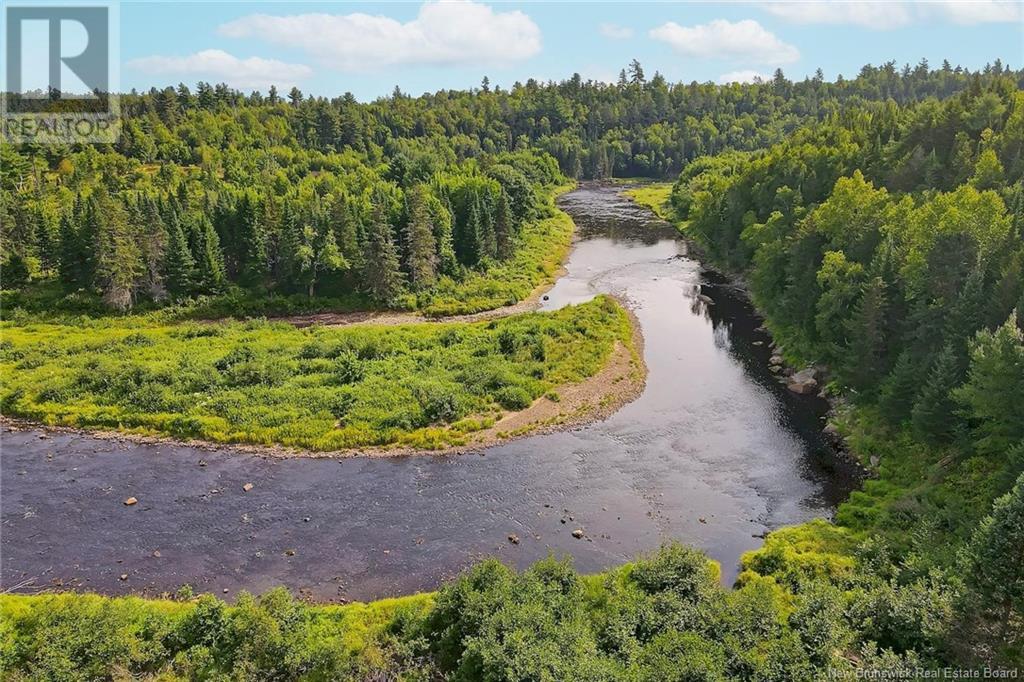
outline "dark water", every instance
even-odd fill
[[[31,591],[50,584],[109,593],[172,591],[187,582],[200,591],[261,591],[280,583],[317,599],[366,599],[431,589],[478,558],[492,554],[521,567],[551,553],[573,555],[577,567],[587,573],[614,566],[673,537],[700,547],[722,563],[727,581],[734,577],[740,553],[758,547],[766,530],[829,514],[850,486],[850,477],[833,470],[820,431],[824,402],[790,394],[767,373],[768,345],[750,308],[721,278],[702,271],[668,227],[609,188],[591,187],[568,194],[561,203],[580,226],[580,239],[545,308],[582,301],[604,291],[628,300],[642,324],[649,377],[643,396],[605,421],[568,432],[532,437],[472,455],[283,460],[165,445],[138,445],[29,431],[4,433],[0,489],[2,586]],[[129,495],[139,498],[135,507],[121,504]],[[583,540],[571,536],[576,527],[586,531]],[[521,539],[517,546],[507,541],[511,532]],[[702,292],[715,303],[708,305],[696,296]]]

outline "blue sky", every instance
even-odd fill
[[[917,63],[923,56],[936,66],[944,59],[973,69],[999,58],[1016,68],[1024,64],[1023,3],[992,0],[916,2],[749,2],[717,3],[673,2],[412,2],[408,3],[284,2],[125,2],[120,3],[122,90],[202,80],[223,81],[245,90],[264,89],[272,82],[285,90],[295,84],[307,93],[331,96],[351,91],[362,101],[390,93],[396,84],[408,93],[477,86],[484,75],[504,87],[529,78],[562,80],[577,71],[585,78],[611,80],[634,57],[640,60],[649,76],[658,70],[673,82],[743,80],[781,68],[794,80],[822,68],[827,78],[855,75],[862,64],[888,61]]]

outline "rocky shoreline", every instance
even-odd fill
[[[822,430],[823,437],[832,449],[835,456],[853,467],[864,477],[874,477],[876,473],[877,461],[872,457],[870,469],[854,453],[841,432],[835,424],[835,419],[847,403],[842,397],[829,390],[827,385],[829,373],[827,366],[816,364],[810,365],[798,370],[788,364],[783,355],[784,347],[773,339],[770,343],[772,354],[769,360],[769,371],[790,391],[797,395],[813,395],[827,402],[829,406],[826,423]],[[771,331],[763,325],[757,330],[771,337]]]
[[[829,370],[824,365],[816,364],[798,369],[789,365],[783,355],[784,347],[772,338],[771,332],[764,323],[764,316],[759,310],[751,294],[749,285],[742,273],[711,265],[712,261],[704,248],[676,226],[680,238],[686,245],[689,255],[700,263],[703,270],[715,274],[727,281],[730,287],[750,303],[761,323],[757,330],[770,338],[769,347],[772,352],[768,368],[778,382],[796,395],[807,396],[815,395],[828,403],[829,408],[822,435],[837,460],[850,467],[862,478],[874,478],[877,474],[877,457],[869,459],[870,467],[857,457],[841,432],[835,425],[835,420],[847,403],[842,397],[827,389]],[[700,294],[701,298],[708,302],[708,296]]]

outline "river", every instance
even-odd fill
[[[563,197],[560,206],[574,217],[580,231],[566,269],[542,305],[548,310],[610,292],[627,301],[642,325],[649,376],[643,395],[606,420],[563,432],[529,437],[473,454],[366,458],[276,459],[241,453],[162,444],[146,445],[30,430],[3,433],[0,490],[2,588],[33,592],[43,587],[156,595],[186,584],[230,598],[241,589],[260,592],[280,584],[315,600],[368,599],[432,589],[480,557],[493,555],[520,568],[550,554],[571,555],[578,570],[590,573],[619,564],[672,538],[697,546],[721,563],[726,582],[735,578],[741,553],[759,546],[766,530],[828,515],[851,488],[853,477],[836,462],[820,433],[826,404],[818,398],[792,395],[767,371],[768,342],[750,305],[724,278],[703,270],[669,226],[607,186],[586,186]],[[122,504],[129,495],[140,501],[132,507]]]

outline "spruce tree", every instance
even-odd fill
[[[970,365],[967,381],[953,395],[965,408],[973,425],[979,451],[1000,456],[1013,445],[1024,440],[1024,334],[1017,328],[1017,317],[1015,312],[994,332],[986,330],[979,333],[971,346]]]
[[[198,237],[197,252],[195,256],[195,269],[197,282],[205,293],[218,293],[224,291],[226,284],[225,267],[217,233],[211,221],[203,214],[199,219],[197,233]]]
[[[357,224],[358,220],[344,195],[339,195],[332,201],[329,211],[329,219],[332,230],[336,237],[336,241],[341,255],[346,261],[351,269],[357,272],[361,270],[362,254],[362,249],[359,239]]]
[[[141,287],[154,301],[160,301],[167,295],[163,271],[167,248],[167,231],[155,201],[149,197],[144,197],[135,205],[133,212],[133,221],[139,226],[141,234],[140,244],[144,266],[144,273]]]
[[[398,252],[393,239],[391,227],[386,218],[382,207],[379,203],[374,209],[368,228],[364,250],[362,277],[362,290],[375,302],[385,304],[393,302],[402,292],[403,281]]]
[[[409,191],[409,216],[405,234],[405,247],[407,271],[409,275],[409,282],[413,289],[423,290],[430,287],[436,282],[437,272],[437,257],[434,231],[428,205],[427,189],[420,184]]]
[[[437,266],[440,273],[448,275],[455,275],[458,265],[454,244],[452,214],[442,201],[434,197],[430,197],[429,206],[434,232],[435,242],[437,246],[438,262]]]
[[[851,385],[862,390],[875,385],[886,369],[886,343],[887,339],[886,318],[887,299],[885,283],[880,277],[875,277],[866,285],[863,293],[854,310],[852,319],[848,323],[848,351],[846,357],[845,372]]]
[[[24,257],[17,253],[12,253],[7,259],[0,269],[0,288],[5,289],[19,289],[29,283],[30,279],[30,273],[28,265]]]
[[[176,213],[171,213],[167,226],[167,256],[164,271],[165,282],[170,293],[176,297],[182,297],[191,294],[195,283],[195,262],[183,230],[181,222]]]
[[[898,357],[892,370],[883,383],[880,390],[879,405],[883,412],[892,423],[899,424],[909,418],[918,393],[921,388],[922,371],[918,360],[915,354],[909,351],[904,351]]]
[[[239,260],[239,275],[243,283],[249,286],[261,285],[268,272],[268,261],[267,238],[268,227],[265,213],[261,221],[261,209],[266,210],[266,201],[261,207],[261,202],[254,194],[247,192],[239,198],[236,216],[236,235]]]
[[[1007,653],[1024,644],[1024,552],[1024,473],[1017,480],[1011,491],[994,502],[991,514],[979,524],[962,556],[963,574],[972,593],[969,612],[973,614],[979,609],[987,613],[997,626],[995,634]]]
[[[479,211],[479,203],[474,200],[469,205],[466,224],[461,236],[462,254],[463,252],[462,262],[466,265],[472,266],[477,264],[482,256],[480,243],[481,223],[481,219]]]
[[[58,266],[59,279],[66,289],[70,290],[83,286],[83,278],[79,237],[71,215],[63,215],[60,222],[60,234],[59,248],[60,252]]]
[[[94,224],[96,249],[96,282],[102,292],[104,302],[109,306],[121,311],[126,311],[133,306],[135,291],[144,269],[143,259],[135,236],[131,231],[126,210],[119,200],[111,197],[104,190],[95,193],[91,201],[90,220]]]
[[[957,354],[952,345],[947,344],[938,354],[915,402],[912,412],[912,426],[916,436],[922,440],[933,443],[947,442],[954,433],[955,419],[957,405],[952,395],[952,391],[960,382],[961,376]]]

